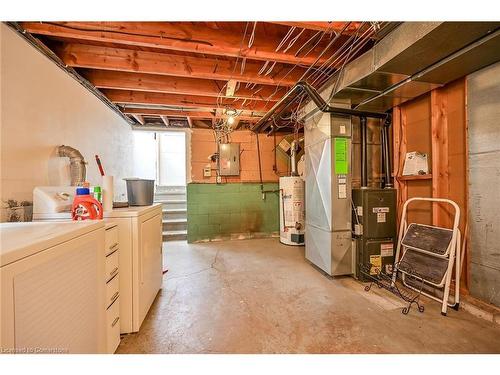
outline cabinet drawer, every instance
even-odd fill
[[[119,313],[120,309],[119,302],[120,302],[118,297],[114,302],[108,309],[106,312],[107,317],[106,321],[107,343],[107,353],[111,354],[115,352],[120,342],[120,320]]]
[[[106,265],[105,269],[106,281],[107,282],[110,280],[118,273],[119,269],[119,251],[115,251],[115,252],[111,254],[106,257]]]
[[[116,226],[105,231],[105,252],[106,256],[110,254],[114,251],[118,249],[118,227]]]
[[[115,277],[106,284],[106,307],[108,307],[116,300],[119,295],[119,275],[116,275]]]

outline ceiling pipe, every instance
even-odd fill
[[[368,188],[368,181],[367,160],[367,154],[368,150],[367,145],[367,117],[361,117],[360,120],[361,145],[361,188]]]
[[[269,126],[264,126],[273,118],[278,117],[287,110],[300,93],[305,93],[311,99],[321,112],[344,116],[368,117],[387,120],[391,115],[387,113],[364,111],[348,108],[332,107],[326,102],[311,85],[304,81],[300,81],[295,84],[290,91],[277,102],[253,127],[251,131],[258,132],[264,131]]]

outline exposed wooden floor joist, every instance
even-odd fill
[[[74,67],[157,74],[205,79],[229,80],[234,79],[241,82],[283,86],[292,86],[302,75],[307,70],[303,68],[297,68],[290,72],[290,68],[277,64],[270,75],[258,75],[263,63],[247,61],[242,72],[241,65],[234,60],[220,60],[213,58],[204,58],[163,53],[142,51],[81,44],[67,44],[63,47],[55,50],[66,65]]]
[[[276,42],[271,38],[255,38],[252,46],[248,48],[249,29],[247,39],[242,48],[242,35],[213,29],[202,25],[192,25],[188,22],[59,22],[55,23],[45,22],[22,22],[22,26],[31,33],[76,40],[122,44],[132,46],[159,48],[178,51],[235,57],[245,57],[249,59],[265,61],[269,60],[283,63],[311,65],[315,62],[323,46],[319,45],[306,56],[295,56],[295,49],[285,52],[276,50]],[[337,22],[330,30],[340,31],[345,23]],[[326,57],[322,57],[317,63],[319,65],[326,61]],[[309,24],[328,24],[324,22],[310,22]],[[323,27],[325,32],[329,27]],[[317,26],[312,30],[318,30]]]
[[[96,70],[89,70],[82,73],[93,84],[98,88],[117,89],[139,91],[144,91],[168,93],[191,95],[211,96],[216,97],[220,96],[226,97],[225,83],[224,81],[168,76],[152,74],[134,73],[114,71]],[[233,97],[244,99],[254,99],[276,101],[287,91],[285,87],[266,86],[264,85],[253,89],[246,88],[242,83],[236,91]]]

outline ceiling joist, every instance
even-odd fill
[[[204,112],[202,111],[187,111],[173,110],[141,108],[124,108],[123,111],[126,114],[133,115],[137,114],[145,116],[163,116],[182,117],[186,117],[192,119],[225,119],[229,116],[225,115],[214,115],[214,113],[209,111]],[[257,122],[262,116],[251,116],[242,114],[237,116],[241,121],[252,122]]]
[[[298,47],[285,52],[276,50],[276,39],[265,37],[255,37],[252,45],[248,48],[248,40],[242,45],[242,34],[214,29],[202,24],[197,25],[187,22],[24,22],[20,25],[30,33],[74,40],[120,44],[130,46],[156,48],[178,51],[234,57],[238,57],[264,61],[276,61],[281,63],[310,65],[314,63],[319,65],[326,61],[328,55],[316,60],[323,46],[319,45],[306,56],[294,56]],[[299,24],[312,30],[329,30],[340,31],[345,23],[341,22],[333,22],[331,28],[329,22],[275,22],[280,25]]]
[[[220,60],[213,58],[204,58],[163,53],[124,49],[82,44],[67,44],[55,51],[66,65],[73,67],[98,69],[155,74],[227,81],[232,79],[242,82],[282,86],[293,86],[307,69],[297,67],[291,71],[289,66],[279,65],[277,63],[270,75],[258,74],[262,67],[262,63],[246,61],[242,70],[241,61],[231,60]]]
[[[207,108],[211,110],[220,107],[227,107],[239,110],[247,110],[252,111],[265,112],[273,106],[272,102],[267,103],[262,101],[247,101],[230,99],[220,99],[212,97],[196,96],[169,94],[149,92],[122,90],[114,90],[104,89],[102,93],[115,103],[128,104],[145,104],[158,105],[173,106],[189,108]]]
[[[89,70],[82,73],[96,87],[102,89],[114,89],[156,92],[191,95],[196,95],[218,97],[226,97],[225,81],[220,81],[210,80],[149,74],[99,70]],[[232,97],[234,98],[277,101],[286,91],[286,87],[272,86],[259,86],[254,89],[245,88],[245,84],[241,84]]]
[[[315,21],[305,22],[281,21],[271,21],[271,23],[287,26],[301,28],[318,31],[333,32],[338,32],[342,30],[345,26],[347,22],[319,22]],[[345,31],[346,34],[354,32],[358,29],[361,24],[360,22],[351,22]]]

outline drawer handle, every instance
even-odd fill
[[[118,296],[119,292],[118,291],[114,293],[114,294],[110,299],[110,301],[114,301]]]
[[[119,317],[116,317],[114,321],[112,323],[111,327],[113,327],[118,323],[119,319]]]
[[[117,247],[119,243],[117,242],[116,242],[108,248],[110,249],[108,250],[113,250]]]
[[[117,273],[119,268],[117,267],[115,267],[110,273],[109,275],[111,276],[109,277],[113,277]]]

